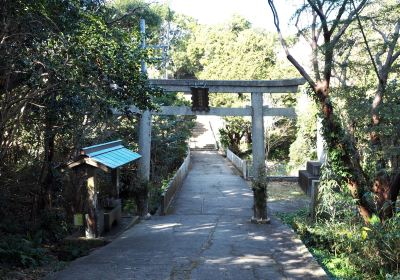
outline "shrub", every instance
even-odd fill
[[[297,103],[296,110],[297,116],[297,129],[296,140],[291,144],[290,149],[290,158],[289,167],[291,170],[295,170],[304,165],[306,161],[316,157],[316,123],[317,119],[316,115],[317,111],[317,108],[314,102],[310,101],[304,93],[302,95]]]
[[[46,262],[47,259],[46,254],[47,250],[43,248],[39,247],[41,240],[41,234],[40,232],[33,238],[27,237],[23,237],[18,235],[14,236],[5,236],[0,239],[0,263],[24,267],[35,267],[42,264]]]
[[[315,223],[311,223],[308,217],[308,213],[306,209],[302,209],[295,213],[280,215],[281,219],[292,227],[300,236],[302,240],[321,264],[333,277],[341,279],[398,279],[400,272],[399,268],[400,264],[400,214],[380,224],[379,217],[373,217],[368,227],[363,225],[358,219],[351,219],[347,217],[335,220],[326,220],[320,219]]]

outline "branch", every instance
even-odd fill
[[[388,71],[391,66],[395,60],[398,56],[399,51],[397,52],[397,56],[394,60],[393,57],[395,54],[394,55],[394,50],[396,46],[397,42],[398,38],[399,40],[400,24],[400,20],[398,20],[395,26],[395,29],[393,35],[393,39],[391,43],[390,43],[388,47],[389,47],[387,58],[385,63],[384,68]]]
[[[304,78],[305,78],[311,87],[314,88],[316,87],[316,84],[306,71],[290,53],[288,49],[287,45],[284,39],[283,38],[282,33],[280,29],[279,23],[279,19],[277,11],[273,2],[273,0],[268,0],[268,3],[271,9],[273,16],[274,20],[274,24],[277,30],[281,44],[285,51],[287,58]]]
[[[316,34],[317,41],[318,41],[322,32],[322,27],[318,28],[318,30]]]
[[[329,31],[330,34],[333,34],[334,31],[337,27],[338,26],[342,16],[344,12],[348,1],[346,0],[342,3],[342,4],[334,21],[330,30]]]
[[[27,36],[25,35],[32,36],[33,38],[33,34],[31,33],[26,32],[24,33],[19,33],[11,34],[7,36],[6,35],[2,36],[2,39],[0,41],[0,45],[2,45],[6,42],[5,41],[12,37],[23,36]]]
[[[328,18],[330,14],[334,9],[334,3],[331,3],[328,7],[325,12],[326,17]]]
[[[312,38],[311,47],[313,52],[312,61],[314,71],[316,80],[320,80],[320,74],[318,58],[318,38],[320,34],[321,29],[320,28],[317,32],[316,29],[316,24],[317,16],[314,11],[313,14],[313,19],[311,29],[312,27]]]
[[[316,2],[318,2],[318,6],[311,0],[307,0],[307,1],[312,8],[317,14],[319,17],[321,21],[322,29],[323,29],[325,34],[329,34],[329,31],[327,23],[326,17],[323,12],[322,7],[323,4],[319,1]]]
[[[346,30],[350,24],[352,22],[355,15],[358,14],[365,5],[368,0],[362,0],[362,1],[355,9],[355,10],[350,13],[347,19],[343,25],[333,38],[331,42],[332,44],[336,44],[340,38]],[[355,8],[355,6],[353,0],[351,0],[352,3]]]
[[[362,34],[367,51],[369,55],[374,68],[375,73],[379,81],[380,79],[381,81],[381,77],[375,61],[372,55],[372,53],[368,43],[368,41],[365,34],[364,29],[360,20],[357,8],[356,8],[353,0],[351,0],[352,6],[353,4],[355,14],[360,30]]]
[[[389,41],[385,33],[380,30],[376,27],[376,24],[374,20],[372,19],[374,18],[369,19],[371,20],[373,30],[374,30],[381,35],[381,36],[386,44],[390,43],[389,42]]]
[[[299,28],[298,25],[300,17],[300,12],[297,16],[295,24],[295,26],[299,34],[304,37],[304,38],[311,46],[312,42],[312,39],[307,36],[304,32],[304,31]]]
[[[147,4],[143,6],[139,6],[134,8],[120,17],[114,20],[105,23],[108,25],[113,25],[113,24],[121,21],[125,19],[125,18],[133,15],[138,11],[144,8],[144,6],[149,6],[149,4]]]
[[[375,54],[375,60],[379,68],[382,68],[382,64],[381,57],[385,52],[385,48],[383,48]]]
[[[396,59],[399,58],[400,54],[400,51],[397,51],[392,57],[391,64],[393,64]]]
[[[319,9],[322,10],[323,8],[324,3],[325,5],[325,1],[323,0],[323,2],[319,1],[321,0],[316,0],[317,4]]]

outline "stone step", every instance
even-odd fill
[[[218,150],[214,147],[215,148],[206,148],[202,147],[204,148],[194,147],[196,148],[190,148],[191,151],[215,151]]]
[[[320,176],[321,173],[320,172],[322,164],[321,162],[317,161],[308,161],[307,164],[307,171],[314,176]]]
[[[196,148],[205,149],[216,149],[216,145],[211,144],[207,144],[205,145],[201,145],[203,146],[197,145],[192,145],[191,149],[192,148]]]
[[[311,195],[311,185],[313,180],[319,180],[319,176],[316,176],[310,173],[306,170],[299,170],[299,177],[298,182],[301,188],[307,195]]]

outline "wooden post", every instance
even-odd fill
[[[87,213],[85,216],[86,225],[85,234],[87,238],[95,238],[99,236],[98,228],[97,213],[97,199],[96,180],[95,176],[96,170],[95,168],[87,165],[86,167],[87,181]]]
[[[113,192],[113,196],[115,196],[115,198],[119,198],[120,182],[119,183],[120,173],[120,169],[118,168],[111,170],[111,174],[112,184],[114,188]]]

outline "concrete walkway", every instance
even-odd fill
[[[156,215],[150,220],[142,222],[129,230],[112,243],[95,251],[88,256],[74,261],[64,270],[48,279],[168,279],[327,279],[326,275],[301,242],[289,228],[273,218],[270,225],[256,225],[249,222],[252,211],[252,194],[243,179],[236,175],[228,161],[214,152],[194,152],[193,157],[193,166],[174,205],[170,215],[162,217]]]

